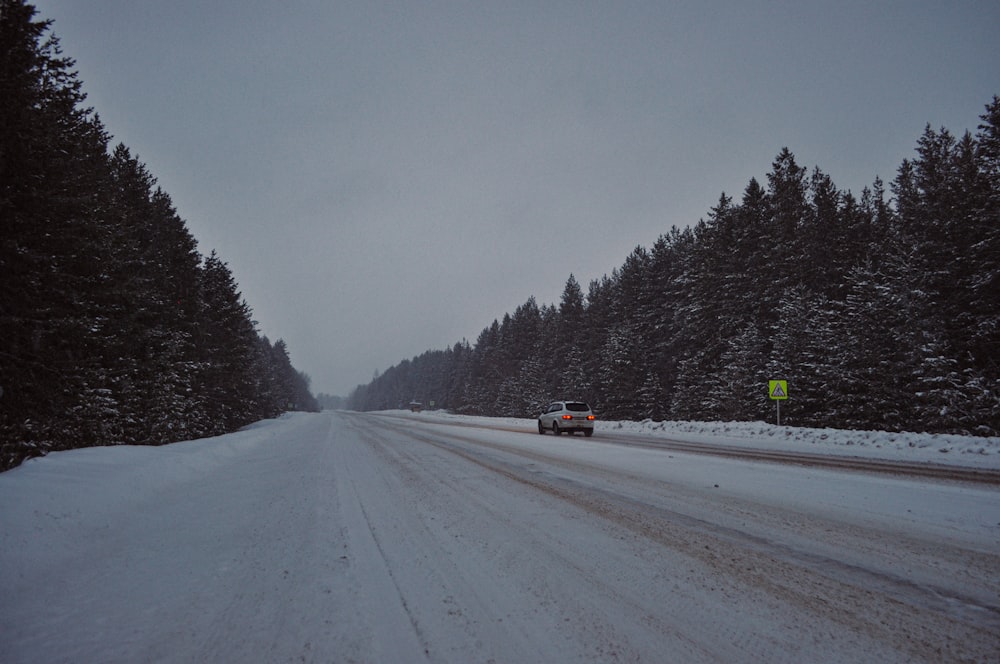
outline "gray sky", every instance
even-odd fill
[[[724,191],[738,200],[752,176],[764,183],[774,158],[785,145],[807,169],[818,165],[839,187],[858,193],[879,175],[888,185],[927,124],[959,134],[975,130],[985,106],[1000,89],[1000,1],[865,1],[455,2],[336,2],[325,0],[36,0],[40,18],[51,18],[66,55],[75,58],[84,89],[116,142],[123,142],[149,167],[206,253],[214,248],[229,265],[264,335],[287,341],[294,366],[311,375],[313,391],[343,394],[404,359],[475,337],[483,328],[534,295],[540,304],[557,302],[570,272],[584,286],[619,266],[636,245],[650,246],[661,233],[702,219]]]

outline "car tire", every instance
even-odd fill
[[[557,423],[553,422],[552,427],[552,431],[554,435],[559,436],[562,432],[559,427]]]
[[[538,428],[538,432],[540,435],[544,435],[545,431],[542,423],[540,420],[537,422]]]
[[[586,437],[591,437],[593,434],[593,429],[586,429],[585,428],[584,433]]]

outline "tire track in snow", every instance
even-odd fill
[[[474,493],[468,495],[462,510],[476,520],[461,527],[483,534],[502,550],[503,565],[483,584],[495,593],[498,582],[512,588],[521,611],[537,618],[559,618],[545,634],[565,649],[551,656],[503,657],[497,661],[654,661],[717,662],[744,661],[801,662],[797,644],[802,637],[803,626],[784,621],[789,609],[758,592],[752,615],[745,612],[748,601],[745,588],[720,587],[718,575],[699,561],[664,547],[649,547],[648,541],[607,519],[596,519],[587,511],[564,500],[553,500],[550,493],[520,490],[524,485],[472,462],[465,471],[452,452],[423,444],[409,433],[381,430],[378,439],[397,438],[383,447],[402,456],[398,464],[426,465],[416,480],[428,488],[432,482],[448,482],[449,473],[468,476],[483,497],[477,500]],[[855,637],[849,645],[872,661],[893,661],[892,653],[882,644]],[[526,634],[538,634],[538,625],[521,623],[522,630],[510,632],[515,642]],[[510,547],[496,541],[497,528],[514,542]],[[813,638],[829,641],[829,636],[816,634]]]
[[[369,556],[379,561],[354,569],[359,584],[371,585],[370,578],[384,577],[377,584],[377,593],[366,589],[364,622],[374,626],[373,652],[379,652],[379,641],[393,637],[394,630],[407,629],[416,636],[409,644],[400,641],[392,658],[377,656],[375,661],[411,661],[419,657],[434,661],[539,661],[562,661],[566,650],[551,639],[553,621],[543,615],[529,616],[522,613],[525,604],[498,581],[488,553],[467,527],[469,505],[442,486],[439,474],[430,479],[397,453],[396,445],[367,428],[350,426],[351,463],[344,465],[341,481],[353,484],[350,498],[363,518],[347,518],[350,561]],[[410,625],[377,624],[387,604],[403,606]]]
[[[732,459],[879,474],[993,485],[1000,485],[1000,470],[925,463],[811,453],[756,449],[721,443],[705,443],[675,440],[633,433],[601,431],[596,433],[590,440],[596,443],[719,457]],[[443,426],[496,430],[538,436],[537,430],[500,425],[438,420],[434,422]],[[404,415],[380,413],[370,416],[412,423],[418,420]]]
[[[996,650],[1000,642],[1000,607],[997,602],[986,602],[931,585],[915,584],[905,577],[882,573],[817,554],[806,554],[787,546],[676,512],[636,501],[619,492],[602,491],[590,482],[581,483],[499,459],[483,452],[490,450],[592,474],[595,470],[582,464],[458,435],[430,434],[397,424],[391,426],[409,436],[449,452],[506,477],[570,503],[627,528],[642,537],[699,560],[733,583],[748,584],[823,620],[830,620],[857,634],[868,634],[870,638],[921,658],[976,659]],[[983,556],[985,569],[996,569],[997,556]]]
[[[371,632],[372,640],[371,646],[379,661],[395,662],[412,661],[421,652],[426,660],[427,648],[421,637],[419,628],[410,612],[406,599],[396,580],[393,570],[378,533],[379,528],[366,508],[366,497],[373,489],[362,491],[359,484],[365,482],[384,490],[385,481],[371,472],[373,466],[359,457],[362,452],[349,441],[340,440],[339,450],[348,453],[342,456],[335,483],[337,488],[344,535],[348,538],[345,546],[351,570],[364,592],[358,601],[364,608],[363,620]]]

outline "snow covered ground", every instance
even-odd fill
[[[888,459],[997,469],[1000,447],[997,439],[783,429],[764,424],[600,423],[593,439],[534,434],[534,422],[397,411],[376,414],[330,413],[288,415],[227,436],[160,447],[92,448],[52,454],[0,475],[0,662],[260,661],[359,662],[795,662],[996,661],[1000,638],[1000,486],[763,463],[615,444],[615,433]]]
[[[760,422],[655,422],[601,421],[597,419],[595,431],[609,435],[619,432],[647,435],[652,437],[703,443],[720,443],[754,449],[804,452],[887,460],[931,463],[982,468],[1000,469],[1000,438],[904,432],[859,431],[781,426]],[[530,430],[536,426],[534,420],[461,416],[439,411],[425,411],[419,415],[429,420],[476,422],[489,427],[501,422],[509,426]],[[405,416],[410,411],[387,411]]]

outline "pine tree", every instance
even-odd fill
[[[0,469],[10,467],[27,456],[88,445],[130,443],[164,443],[233,429],[261,415],[261,394],[272,387],[254,375],[256,332],[227,268],[213,254],[202,267],[193,237],[145,166],[121,144],[108,155],[108,137],[95,113],[82,105],[85,99],[72,59],[62,56],[58,40],[49,34],[51,21],[35,21],[35,9],[21,0],[0,0],[0,209],[0,326],[3,330],[0,369]],[[296,403],[307,402],[308,376],[291,371]]]
[[[200,355],[197,393],[206,405],[207,423],[218,434],[253,422],[260,409],[253,370],[257,343],[257,337],[250,309],[239,293],[229,268],[213,251],[203,262],[201,288],[202,298],[197,339]]]
[[[0,149],[0,269],[4,284],[0,292],[0,327],[3,331],[3,360],[0,364],[0,468],[10,467],[25,456],[116,439],[119,433],[95,420],[93,413],[113,412],[117,406],[105,390],[110,376],[99,362],[103,330],[97,295],[106,284],[103,266],[110,262],[109,231],[101,222],[101,184],[106,176],[107,136],[98,118],[82,105],[85,99],[71,59],[62,55],[57,38],[48,36],[50,21],[34,21],[35,8],[19,0],[0,0]]]
[[[605,418],[756,419],[769,416],[771,406],[763,390],[768,379],[786,378],[795,394],[782,408],[791,422],[801,425],[888,429],[915,428],[989,435],[1000,431],[1000,186],[1000,98],[994,97],[975,136],[967,133],[957,140],[946,130],[927,130],[917,143],[917,157],[901,163],[889,198],[879,178],[857,198],[840,190],[818,167],[808,175],[786,147],[774,159],[766,190],[752,178],[738,204],[723,193],[707,219],[659,238],[650,252],[638,246],[610,276],[591,281],[586,300],[572,274],[558,304],[522,309],[485,329],[450,385],[459,385],[467,412],[516,414],[536,388],[586,398]],[[446,364],[428,359],[427,366],[406,367],[420,377]]]
[[[581,287],[573,275],[571,274],[565,284],[559,305],[556,345],[555,353],[560,354],[566,354],[578,346],[580,332],[584,322],[584,299]]]
[[[201,430],[194,424],[204,416],[193,394],[198,360],[193,338],[197,313],[197,278],[200,260],[193,240],[165,192],[154,188],[155,180],[144,165],[121,143],[115,149],[110,159],[111,183],[107,219],[117,230],[113,243],[115,259],[109,270],[108,325],[114,329],[115,341],[106,346],[105,366],[115,366],[112,390],[123,409],[123,416],[129,423],[130,443],[166,443],[185,435],[197,435]]]

